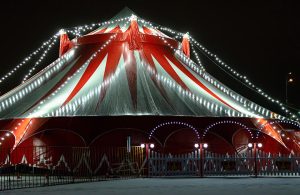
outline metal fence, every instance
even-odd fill
[[[0,190],[6,190],[20,188],[24,188],[83,182],[142,177],[154,177],[177,176],[199,177],[222,176],[234,175],[235,176],[286,176],[295,177],[300,176],[300,155],[292,154],[275,154],[265,153],[261,151],[253,152],[253,150],[248,150],[241,154],[218,154],[205,150],[202,151],[198,149],[184,154],[179,154],[161,153],[149,148],[147,149],[135,146],[129,150],[125,147],[42,147],[16,148],[15,150],[0,148]]]
[[[166,176],[196,176],[200,177],[211,176],[227,176],[231,175],[236,176],[252,176],[256,177],[261,176],[300,176],[300,155],[292,154],[273,154],[260,151],[254,153],[251,149],[242,154],[218,154],[207,151],[205,151],[201,154],[200,150],[196,150],[189,153],[173,155],[171,154],[165,154],[153,151],[149,152],[149,161],[148,165],[149,171],[149,176],[153,177]]]
[[[10,149],[0,148],[0,190],[4,190],[54,185],[65,184],[80,182],[87,182],[105,180],[131,178],[137,177],[146,174],[144,173],[145,157],[143,151],[140,147],[131,147],[131,153],[127,152],[127,148],[123,147],[108,148],[84,147],[32,147],[28,148],[18,148],[12,151]]]

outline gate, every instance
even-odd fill
[[[156,176],[199,176],[200,172],[200,153],[196,150],[189,153],[181,154],[173,155],[175,154],[166,154],[160,153],[153,151],[150,152],[149,161],[149,176],[155,177]]]
[[[205,176],[225,176],[232,175],[236,176],[240,175],[241,176],[243,175],[248,176],[254,173],[254,163],[252,158],[246,154],[237,154],[237,153],[229,155],[230,154],[218,154],[210,152],[206,152],[205,156],[204,157],[204,163],[203,167]]]

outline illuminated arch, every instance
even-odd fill
[[[203,137],[205,137],[209,130],[210,130],[215,127],[219,125],[226,124],[232,124],[237,125],[248,131],[252,139],[253,138],[254,138],[253,134],[250,128],[248,127],[244,124],[240,122],[229,120],[225,120],[223,121],[219,121],[212,124],[211,124],[205,128],[203,133]]]
[[[197,129],[193,126],[192,125],[185,122],[175,121],[171,121],[167,122],[161,123],[155,127],[151,130],[149,135],[149,139],[151,139],[153,134],[154,134],[156,130],[164,126],[173,125],[181,125],[185,127],[187,127],[193,130],[195,133],[197,137],[197,139],[200,139],[200,135]]]

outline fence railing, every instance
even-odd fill
[[[126,147],[59,147],[41,146],[39,147],[17,148],[13,150],[10,149],[0,148],[0,190],[6,190],[20,188],[24,188],[83,182],[128,178],[141,177],[184,176],[194,176],[198,177],[238,175],[247,176],[300,176],[300,155],[294,154],[272,154],[259,151],[255,153],[249,150],[241,154],[217,154],[206,150],[201,152],[197,150],[182,154],[159,153],[152,149],[147,151],[143,148],[135,146],[131,148],[130,153]]]
[[[127,178],[137,177],[144,174],[145,170],[143,166],[145,158],[143,151],[140,147],[132,147],[130,154],[125,147],[112,147],[108,148],[103,147],[99,148],[93,147],[30,147],[28,148],[16,148],[15,150],[0,148],[0,190],[35,187],[82,182]]]
[[[206,151],[201,155],[199,150],[196,150],[189,153],[176,155],[159,153],[160,152],[151,151],[149,157],[149,176],[187,176],[185,175],[194,176],[225,176],[232,175],[236,176],[240,175],[247,176],[300,176],[300,155],[284,154],[277,154],[265,153],[261,151],[257,152],[255,157],[253,151],[249,150],[242,154],[218,154]]]

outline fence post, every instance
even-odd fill
[[[150,157],[149,144],[147,144],[149,143],[145,144],[145,149],[146,161],[147,169],[146,173],[147,177],[150,177],[150,162],[149,161]]]
[[[8,167],[12,166],[11,165],[11,160],[12,162],[11,158],[10,149],[9,147],[7,151],[8,153],[8,159],[9,157],[8,162]],[[8,176],[9,174],[9,189],[13,189],[11,187],[11,175],[10,171],[7,172],[9,172]],[[14,174],[15,169],[12,174],[13,176]],[[5,187],[4,188],[5,190]]]
[[[257,165],[257,143],[254,143],[254,171],[255,177],[256,179],[258,174]]]
[[[202,178],[204,175],[204,166],[203,168],[204,164],[204,152],[203,145],[201,142],[200,147],[200,177]]]

